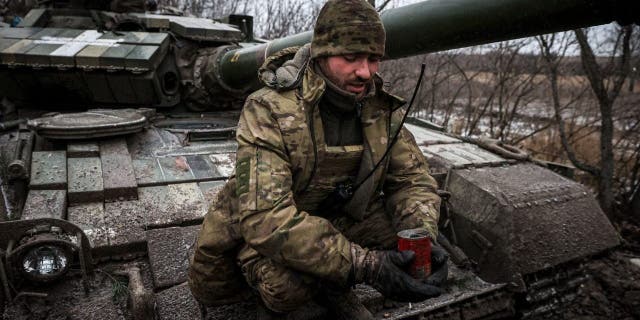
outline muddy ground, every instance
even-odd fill
[[[587,263],[586,269],[590,277],[580,288],[576,300],[559,314],[557,318],[590,320],[603,319],[640,319],[640,225],[624,220],[615,226],[622,238],[622,244],[610,253]]]

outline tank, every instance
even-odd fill
[[[142,2],[126,8],[104,2],[52,1],[30,11],[17,27],[0,27],[0,94],[2,110],[0,141],[0,263],[0,309],[5,319],[204,319],[255,318],[254,301],[215,308],[201,308],[192,297],[185,280],[188,262],[201,221],[219,189],[233,173],[235,165],[235,128],[245,96],[259,87],[256,70],[271,53],[311,41],[310,31],[265,43],[254,38],[252,16],[231,15],[222,22],[179,15],[175,10],[157,10]],[[381,295],[367,285],[355,288],[365,305],[383,319],[454,318],[461,319],[538,318],[571,300],[584,278],[580,262],[616,246],[620,239],[588,189],[568,178],[569,169],[535,160],[517,149],[489,140],[455,136],[424,120],[412,119],[405,125],[412,131],[440,186],[443,199],[440,242],[450,254],[450,275],[442,296],[419,303],[388,306]],[[494,0],[433,0],[385,11],[381,16],[387,32],[387,59],[620,21],[632,23],[639,4],[633,1],[576,0],[558,1]]]

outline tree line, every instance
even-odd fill
[[[640,64],[640,27],[612,25],[605,28],[583,29],[444,52],[386,62],[382,68],[391,89],[404,96],[408,96],[417,77],[417,66],[425,62],[428,70],[413,115],[436,123],[457,134],[475,136],[484,135],[526,149],[536,158],[570,165],[577,169],[577,179],[593,187],[602,208],[612,217],[616,215],[640,217],[640,112],[637,107],[640,100],[640,85],[637,81]]]

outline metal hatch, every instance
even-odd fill
[[[98,109],[85,112],[64,114],[56,114],[28,121],[28,125],[31,129],[35,130],[38,135],[53,139],[89,139],[101,137],[117,136],[141,131],[147,123],[147,118],[141,113],[132,109],[109,110]]]

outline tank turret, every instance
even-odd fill
[[[185,283],[189,254],[205,212],[235,167],[235,128],[244,97],[258,87],[257,70],[269,55],[287,47],[303,45],[312,39],[310,31],[263,43],[253,36],[253,17],[233,14],[223,22],[183,16],[177,10],[158,8],[150,1],[52,1],[30,11],[16,27],[0,27],[0,103],[3,121],[0,125],[0,275],[3,318],[11,319],[56,319],[60,317],[108,319],[201,319],[252,317],[252,303],[201,311]],[[452,256],[451,273],[444,296],[417,304],[380,311],[383,297],[369,286],[356,288],[366,305],[388,319],[435,317],[473,319],[525,317],[535,318],[553,308],[582,282],[579,261],[618,245],[618,235],[585,187],[552,171],[520,151],[489,140],[455,136],[415,118],[408,125],[426,157],[448,203],[442,207],[441,229],[446,238],[438,239]],[[626,0],[525,1],[432,0],[382,12],[382,19],[387,31],[386,60],[395,58],[613,22],[637,22],[638,1]]]

